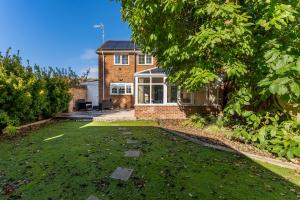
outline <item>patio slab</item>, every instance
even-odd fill
[[[111,175],[110,177],[114,179],[126,181],[129,179],[133,171],[133,169],[118,167]]]
[[[127,144],[134,144],[138,143],[138,140],[134,140],[128,139],[126,140]]]
[[[90,196],[85,200],[99,200],[96,196],[92,195]]]
[[[130,150],[126,151],[124,156],[127,157],[139,157],[140,155],[140,151],[138,150]]]
[[[121,134],[126,135],[131,135],[133,133],[129,131],[126,131]]]

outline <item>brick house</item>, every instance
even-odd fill
[[[191,93],[179,89],[176,85],[171,85],[166,82],[167,75],[162,69],[158,67],[155,58],[151,55],[142,53],[139,46],[130,41],[113,41],[111,40],[106,42],[97,50],[99,67],[99,103],[111,102],[113,108],[121,109],[128,108],[134,108],[135,112],[135,116],[139,119],[180,119],[185,118],[189,115],[196,112],[216,112],[220,109],[221,95],[221,84],[217,83],[208,86],[195,93]]]

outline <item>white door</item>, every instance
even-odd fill
[[[87,85],[87,87],[88,93],[87,91],[88,101],[91,101],[93,106],[98,106],[99,104],[99,97],[98,82],[94,82]]]

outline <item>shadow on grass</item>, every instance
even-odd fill
[[[241,155],[212,149],[198,145],[171,134],[161,129],[154,122],[136,121],[134,122],[63,122],[46,127],[18,140],[15,144],[6,143],[0,144],[0,186],[3,198],[12,199],[85,199],[92,194],[102,199],[296,199],[300,192],[299,183],[300,179],[295,171],[281,168],[267,164],[256,162]],[[133,174],[127,182],[110,179],[110,174],[118,167],[134,168]],[[124,152],[130,149],[140,150],[143,154],[138,158],[124,158]],[[127,139],[138,140],[137,144],[126,144]]]

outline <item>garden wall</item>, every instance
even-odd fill
[[[68,108],[68,112],[74,112],[76,107],[76,101],[79,99],[85,99],[86,101],[87,97],[87,87],[85,86],[77,86],[79,87],[74,87],[70,88],[69,92],[71,93],[72,97],[72,98],[69,104]]]
[[[217,114],[219,111],[219,109],[215,107],[211,106],[184,106],[176,105],[172,106],[164,105],[136,105],[135,108],[135,117],[138,119],[184,119],[191,115],[195,113],[212,114]]]

